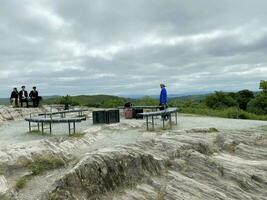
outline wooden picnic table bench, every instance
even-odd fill
[[[83,116],[83,112],[88,111],[88,109],[73,109],[71,110],[67,110],[52,112],[38,114],[38,116],[45,116],[45,117],[49,116],[51,117],[52,115],[56,115],[60,114],[61,118],[65,118],[67,113],[74,113],[78,112],[78,116],[80,117]]]
[[[52,131],[52,124],[57,123],[67,123],[68,125],[69,131],[69,135],[71,135],[71,132],[72,130],[75,135],[76,129],[76,125],[77,121],[79,123],[87,118],[83,117],[73,118],[49,118],[35,117],[31,117],[29,118],[24,118],[26,119],[24,120],[29,122],[29,132],[32,132],[32,123],[37,123],[37,127],[39,132],[40,130],[40,123],[41,125],[41,129],[42,133],[44,133],[44,129],[49,129],[49,132],[51,135]],[[49,125],[48,128],[45,128],[44,125],[45,125],[47,124]],[[71,126],[72,123],[72,128]]]
[[[148,131],[149,129],[149,117],[151,117],[152,121],[152,130],[154,130],[154,117],[159,116],[163,116],[167,115],[169,116],[169,120],[170,128],[172,128],[172,114],[175,114],[175,120],[176,126],[178,122],[177,121],[177,115],[178,109],[176,108],[167,108],[167,109],[159,111],[152,112],[148,112],[140,113],[137,115],[141,115],[146,118],[146,126]],[[165,128],[165,122],[164,117],[162,120],[163,124],[163,128]]]

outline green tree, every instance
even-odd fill
[[[155,106],[159,105],[159,101],[156,99],[152,98],[148,96],[146,96],[140,99],[135,102],[135,105],[144,105],[151,106]]]
[[[65,95],[67,96],[63,96],[59,98],[57,103],[65,105],[65,109],[68,109],[69,107],[69,105],[76,106],[80,104],[76,102],[75,102],[71,96],[69,95]]]
[[[237,93],[236,94],[236,100],[240,109],[245,110],[247,110],[247,106],[250,101],[254,98],[254,93],[252,91],[248,90],[242,90]]]
[[[256,114],[262,115],[267,114],[267,93],[263,92],[259,94],[253,99],[248,103],[248,111]]]
[[[232,97],[232,94],[226,93],[220,91],[216,91],[215,93],[205,98],[204,102],[209,108],[216,109],[222,109],[230,107],[233,107],[237,105],[237,104],[236,100]]]
[[[259,89],[260,89],[265,93],[267,93],[267,81],[263,80],[260,81],[260,85]]]
[[[125,101],[122,99],[110,99],[102,102],[102,107],[107,108],[115,108],[121,106],[125,104]]]

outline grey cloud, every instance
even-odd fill
[[[16,1],[2,0],[0,10],[0,96],[7,96],[11,87],[25,84],[29,86],[37,85],[42,94],[77,94],[98,93],[121,94],[154,94],[158,92],[158,84],[165,81],[168,86],[169,93],[177,93],[200,92],[219,90],[257,89],[259,80],[265,78],[267,67],[267,31],[266,27],[267,12],[265,11],[267,4],[266,0],[248,1],[235,0],[215,1],[205,0],[201,1],[189,0],[140,0],[132,1],[128,0],[92,1],[79,0],[75,1],[69,0],[44,0],[36,1],[28,0]]]

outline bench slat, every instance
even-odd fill
[[[140,113],[137,115],[148,116],[159,116],[161,115],[174,113],[178,111],[178,109],[176,108],[168,108],[166,109],[161,111],[151,112]]]
[[[85,119],[83,118],[51,118],[53,119],[49,118],[25,118],[25,121],[31,122],[42,123],[42,122],[45,123],[66,123],[77,122],[81,122],[81,121]]]
[[[88,109],[82,109],[78,110],[70,110],[62,111],[54,112],[44,113],[38,114],[39,116],[48,115],[52,115],[61,114],[68,113],[83,112],[88,111]]]

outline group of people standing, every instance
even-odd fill
[[[38,107],[40,99],[38,92],[35,86],[34,86],[32,90],[28,95],[28,93],[25,86],[22,86],[20,91],[18,92],[17,88],[13,88],[13,91],[11,93],[10,100],[12,104],[16,107],[18,107],[19,103],[22,108],[25,102],[28,109],[29,105],[29,100],[32,101],[33,105],[33,107]]]

